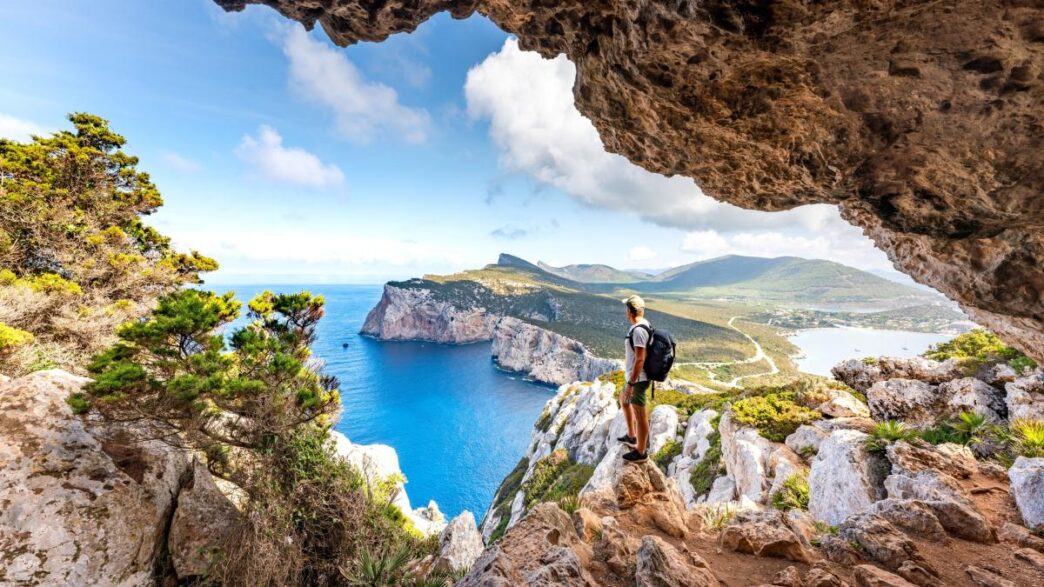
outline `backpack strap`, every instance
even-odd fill
[[[640,323],[634,325],[629,331],[627,336],[627,340],[630,345],[632,349],[634,349],[633,338],[633,334],[634,330],[638,328],[642,328],[646,330],[651,341],[653,334],[653,329],[649,325]]]

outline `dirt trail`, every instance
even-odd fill
[[[765,353],[761,345],[751,336],[736,326],[733,322],[741,316],[732,316],[726,324],[749,340],[754,347],[756,353],[751,357],[737,361],[719,362],[691,362],[677,363],[677,365],[695,366],[706,370],[710,379],[716,383],[731,388],[737,388],[743,379],[768,375],[779,373],[778,366],[772,357]],[[713,369],[719,367],[755,363],[763,360],[767,361],[770,370],[763,372],[734,377],[731,381],[721,381],[717,379]]]

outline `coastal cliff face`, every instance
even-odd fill
[[[435,299],[430,290],[419,288],[404,288],[387,284],[381,299],[368,315],[360,332],[385,340],[418,340],[460,344],[490,340],[495,325],[499,317],[491,314],[481,307],[461,308],[451,302]]]
[[[385,286],[381,301],[369,312],[361,332],[385,340],[420,340],[451,344],[461,344],[492,340],[492,356],[500,367],[523,374],[532,380],[559,386],[574,381],[595,379],[601,374],[621,368],[619,361],[596,357],[580,342],[513,317],[497,315],[482,307],[462,307],[459,303],[438,299],[428,289],[401,287],[389,284]]]
[[[605,373],[621,369],[623,365],[621,361],[596,357],[587,350],[580,342],[511,317],[504,317],[497,322],[492,335],[492,356],[499,366],[509,370],[526,373],[527,377],[540,382],[561,385],[575,381],[593,380]]]
[[[1044,237],[1040,220],[1044,212],[1044,136],[1040,129],[1044,114],[1044,6],[1039,2],[1014,0],[917,2],[860,0],[755,2],[578,1],[538,3],[502,0],[364,2],[359,0],[215,0],[228,10],[241,10],[248,4],[266,4],[310,28],[318,24],[339,44],[382,40],[397,32],[413,30],[436,13],[447,11],[459,19],[478,12],[518,38],[521,47],[551,58],[563,53],[576,65],[575,100],[577,109],[597,127],[606,148],[655,173],[692,177],[708,195],[745,208],[772,211],[816,203],[838,204],[844,219],[863,229],[900,269],[958,301],[969,315],[1038,360],[1044,359],[1044,268]]]

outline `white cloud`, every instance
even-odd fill
[[[316,188],[323,188],[343,183],[344,175],[336,165],[323,163],[317,156],[303,149],[284,147],[281,135],[275,129],[263,124],[259,129],[257,136],[245,135],[236,150],[236,154],[256,172],[267,179]]]
[[[627,257],[629,261],[638,262],[649,260],[654,258],[658,255],[650,247],[643,245],[639,245],[630,249]]]
[[[185,157],[175,152],[168,151],[162,154],[163,161],[170,167],[177,171],[184,173],[195,173],[201,170],[202,166],[199,162]]]
[[[692,255],[695,260],[707,259],[728,254],[762,257],[792,256],[827,259],[864,269],[893,269],[888,257],[855,227],[846,223],[838,216],[827,221],[814,235],[790,234],[778,231],[747,231],[730,234],[722,234],[712,229],[689,232],[683,239],[681,250]]]
[[[47,131],[30,121],[3,114],[0,114],[0,138],[4,138],[21,142],[28,141],[31,135],[47,135]]]
[[[290,62],[290,83],[292,89],[306,99],[331,109],[339,132],[350,140],[365,142],[382,133],[391,132],[412,143],[424,142],[430,132],[431,120],[427,110],[404,106],[399,102],[397,93],[393,88],[378,82],[367,80],[354,64],[342,52],[314,39],[300,27],[289,27],[282,39],[283,50]]]
[[[830,214],[831,206],[808,206],[785,212],[774,213],[750,211],[716,201],[705,195],[691,179],[678,176],[669,178],[646,171],[621,156],[606,152],[594,126],[576,110],[572,90],[575,68],[564,55],[548,61],[533,52],[521,52],[515,39],[508,39],[500,51],[491,55],[468,72],[465,88],[469,115],[474,119],[489,119],[492,138],[500,151],[500,162],[507,169],[528,174],[538,182],[552,186],[588,205],[637,212],[642,218],[661,225],[686,229],[717,228],[731,229],[791,226],[818,228]]]

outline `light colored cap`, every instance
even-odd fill
[[[621,301],[629,308],[636,311],[643,310],[647,307],[643,298],[637,295],[632,295]]]

